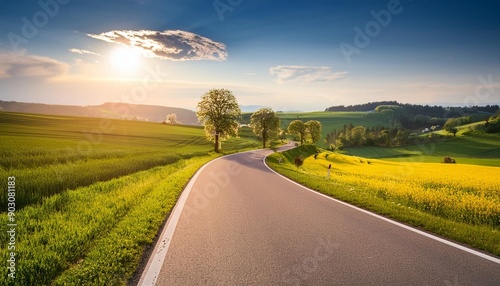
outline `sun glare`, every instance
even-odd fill
[[[117,72],[128,74],[133,73],[139,69],[141,64],[141,56],[139,52],[131,48],[127,47],[119,47],[112,52],[111,57],[111,64],[114,70],[119,71]]]

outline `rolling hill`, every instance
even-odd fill
[[[88,106],[58,105],[35,103],[27,103],[11,101],[0,101],[0,110],[3,111],[41,114],[78,116],[89,117],[99,117],[115,119],[121,119],[145,121],[158,122],[164,122],[167,114],[176,113],[179,124],[190,125],[199,125],[195,112],[187,109],[171,107],[148,105],[144,105],[108,102],[100,105]]]

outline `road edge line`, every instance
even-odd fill
[[[175,204],[170,214],[151,255],[141,276],[137,285],[143,285],[154,286],[162,269],[165,258],[179,221],[183,209],[195,182],[201,172],[210,164],[218,160],[235,155],[259,151],[263,149],[256,149],[243,152],[229,154],[214,159],[206,163],[196,171],[182,192],[179,198]]]
[[[263,163],[269,170],[285,179],[286,180],[300,187],[317,195],[319,195],[331,200],[359,211],[369,215],[405,229],[418,234],[434,240],[476,256],[477,256],[495,263],[500,264],[500,259],[495,257],[448,240],[442,238],[430,233],[423,231],[388,218],[353,205],[334,198],[309,188],[299,183],[292,180],[277,172],[271,168],[267,165],[266,160],[269,155],[268,155],[263,158]]]

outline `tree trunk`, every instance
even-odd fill
[[[216,153],[219,153],[220,149],[219,151],[219,133],[216,133],[215,136],[215,144],[214,149]]]
[[[262,133],[263,147],[264,148],[266,148],[266,133],[264,130]]]

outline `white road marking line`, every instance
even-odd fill
[[[155,285],[161,270],[172,239],[183,209],[195,182],[201,172],[210,164],[218,160],[239,154],[254,152],[261,150],[261,149],[238,153],[234,153],[217,158],[208,162],[200,168],[190,180],[182,192],[171,213],[157,243],[144,271],[139,281],[138,285],[154,286]]]
[[[263,157],[263,162],[266,167],[273,172],[288,181],[300,187],[317,195],[321,196],[364,213],[387,222],[405,229],[421,235],[434,240],[458,249],[477,256],[498,264],[500,264],[500,259],[472,249],[445,239],[436,236],[401,223],[395,221],[374,213],[368,211],[347,203],[331,197],[314,190],[313,190],[298,183],[278,173],[272,169],[266,164],[266,160],[267,156]]]
[[[196,180],[201,172],[211,163],[227,157],[246,153],[262,151],[262,149],[232,154],[217,158],[207,163],[200,168],[191,179],[183,191],[176,204],[156,245],[154,251],[149,260],[145,270],[142,275],[138,285],[155,285],[161,270],[181,214],[188,197]],[[273,170],[266,164],[265,160],[267,156],[264,156],[263,161],[264,165],[271,171],[286,180],[296,185],[317,195],[321,196],[369,215],[405,229],[461,250],[496,263],[500,265],[500,259],[488,255],[480,252],[430,234],[392,220],[349,204],[338,200],[308,188],[280,174]]]

